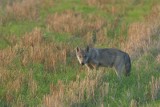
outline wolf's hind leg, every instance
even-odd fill
[[[120,78],[122,77],[122,74],[124,66],[123,64],[118,64],[120,65],[115,66],[117,76]]]

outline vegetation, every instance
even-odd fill
[[[160,107],[160,19],[160,0],[86,0],[1,0],[0,3],[0,85],[0,106],[5,107],[27,107],[25,106],[34,107],[38,106],[53,107],[118,107]],[[122,77],[120,81],[115,74],[114,69],[104,68],[90,72],[89,73],[85,67],[80,66],[76,58],[74,49],[78,46],[84,47],[87,45],[93,45],[96,47],[111,47],[118,48],[130,54],[132,61],[132,69],[130,77]]]

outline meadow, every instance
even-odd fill
[[[0,0],[0,106],[3,107],[159,107],[160,105],[160,19],[160,0]],[[126,52],[130,55],[132,63],[131,75],[128,77],[123,77],[119,80],[114,70],[109,68],[101,68],[88,73],[87,69],[79,64],[75,54],[75,50],[76,46],[85,47],[88,45],[92,45],[99,48],[117,48]]]

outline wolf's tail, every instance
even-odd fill
[[[131,60],[128,54],[126,52],[125,59],[125,72],[126,70],[125,75],[128,76],[129,76],[131,71]]]

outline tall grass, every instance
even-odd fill
[[[22,0],[21,2],[19,1],[11,3],[13,4],[8,4],[6,7],[6,14],[7,14],[5,18],[10,18],[16,20],[24,20],[26,19],[33,20],[38,18],[38,13],[39,15],[38,10],[38,8],[37,8],[39,4],[38,1],[28,0],[30,1]]]
[[[99,105],[103,104],[103,100],[104,98],[108,93],[109,83],[103,81],[103,76],[104,76],[102,71],[98,71],[100,72],[87,73],[89,74],[82,80],[80,78],[78,74],[75,81],[71,81],[68,85],[63,84],[60,80],[57,85],[57,86],[51,84],[50,89],[51,92],[50,95],[48,95],[44,96],[44,102],[43,102],[45,106],[50,107],[57,107],[57,106],[61,107],[65,106],[67,107],[88,106]]]
[[[78,36],[86,36],[84,35],[88,32],[91,32],[95,30],[99,30],[103,25],[105,22],[105,20],[99,17],[94,16],[90,16],[86,17],[89,19],[85,19],[87,18],[85,17],[80,13],[68,10],[69,11],[65,11],[62,13],[55,13],[52,15],[53,14],[49,15],[48,14],[47,21],[47,28],[52,31],[57,32],[62,32],[60,33],[65,32],[66,34],[66,32],[77,36],[77,34],[79,34]]]
[[[158,0],[149,1],[144,0],[140,1],[134,0],[122,0],[118,1],[108,0],[89,0],[85,1],[61,0],[18,0],[8,1],[0,0],[0,48],[0,74],[0,106],[11,106],[15,107],[20,106],[35,106],[58,107],[91,107],[114,107],[118,106],[127,107],[150,106],[159,105],[158,101],[160,100],[159,92],[160,88],[159,74],[160,56],[160,37],[160,20],[160,8]],[[83,67],[81,67],[76,59],[74,49],[77,46],[84,46],[90,44],[96,47],[116,47],[128,52],[132,60],[132,69],[130,77],[123,77],[120,81],[117,77],[113,69],[102,69],[89,72]]]
[[[155,100],[160,98],[160,91],[159,93],[160,89],[160,79],[158,78],[152,77],[152,79],[150,83],[151,93],[152,100]]]
[[[139,56],[145,52],[147,52],[151,47],[152,49],[153,39],[151,38],[155,38],[159,36],[159,29],[160,25],[159,20],[160,15],[158,14],[154,14],[156,12],[154,11],[158,12],[160,11],[157,6],[157,8],[156,9],[156,5],[152,10],[151,14],[148,16],[146,18],[144,22],[138,22],[131,24],[130,25],[128,31],[128,39],[126,43],[127,44],[123,44],[124,50],[125,50],[130,53],[130,54],[133,58],[133,59],[137,57],[138,56]],[[154,17],[153,14],[155,15]]]

